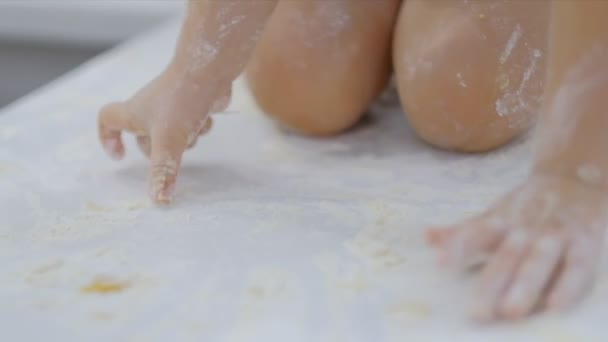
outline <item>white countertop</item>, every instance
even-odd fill
[[[312,140],[283,133],[260,114],[239,81],[232,106],[240,114],[218,116],[212,133],[186,155],[175,204],[166,210],[148,206],[145,189],[146,163],[128,137],[128,159],[114,164],[101,152],[96,139],[96,109],[106,101],[127,96],[160,70],[172,51],[177,28],[171,26],[128,44],[101,57],[1,112],[0,117],[0,308],[1,336],[8,341],[423,341],[605,341],[608,334],[608,279],[603,271],[595,291],[580,309],[565,317],[544,316],[521,324],[480,328],[468,321],[465,314],[475,279],[440,272],[422,238],[425,224],[447,222],[476,212],[525,176],[529,146],[526,141],[488,156],[461,156],[438,152],[420,143],[412,134],[397,109],[376,107],[372,121],[351,133],[335,139]],[[86,292],[99,278],[110,283],[107,294]]]

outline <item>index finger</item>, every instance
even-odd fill
[[[187,147],[187,137],[183,137],[178,134],[168,134],[170,127],[163,127],[163,129],[154,133],[151,137],[151,150],[150,159],[151,163],[150,168],[149,189],[151,198],[155,203],[165,205],[171,202],[174,192],[179,169],[184,151]]]

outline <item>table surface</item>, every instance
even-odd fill
[[[478,327],[466,317],[476,278],[439,271],[421,236],[427,224],[450,222],[476,212],[526,176],[531,144],[525,139],[491,155],[479,156],[449,154],[432,149],[415,138],[397,107],[376,104],[366,122],[349,134],[330,139],[307,139],[281,130],[260,114],[240,80],[230,109],[239,113],[218,116],[212,133],[186,154],[175,204],[166,210],[151,206],[146,197],[146,162],[128,138],[128,158],[118,164],[107,159],[96,140],[96,109],[109,100],[124,98],[161,70],[171,54],[177,30],[175,23],[111,51],[6,109],[0,114],[0,304],[1,334],[9,341],[61,340],[66,341],[464,341],[606,341],[608,280],[603,269],[596,290],[583,306],[567,316],[543,316],[518,324]]]

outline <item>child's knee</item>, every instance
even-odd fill
[[[478,14],[451,8],[441,9],[424,7],[426,3],[418,1],[418,7],[412,7],[410,13],[402,13],[397,29],[395,41],[394,60],[400,96],[410,123],[419,136],[430,144],[447,149],[470,152],[487,151],[503,145],[530,127],[539,110],[543,89],[544,72],[543,39],[544,31],[533,33],[525,21],[511,25],[510,32],[498,35],[496,29],[484,23],[486,19]],[[425,25],[421,20],[441,23],[441,25]]]
[[[353,98],[350,94],[337,89],[345,85],[335,82],[321,84],[314,82],[314,78],[296,73],[294,74],[284,71],[279,72],[271,69],[258,72],[248,70],[247,79],[252,94],[261,110],[270,117],[282,125],[303,134],[317,136],[325,136],[338,134],[348,129],[358,122],[365,110],[366,102]]]
[[[383,88],[388,78],[390,63],[390,39],[398,1],[392,0],[388,2],[360,2],[338,1],[300,2],[287,1],[280,3],[264,33],[247,68],[247,77],[252,93],[261,109],[280,123],[305,134],[318,135],[333,135],[348,129],[358,122],[369,105]],[[336,25],[336,18],[342,18],[342,25]]]

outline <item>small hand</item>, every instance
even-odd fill
[[[530,314],[536,309],[562,310],[576,304],[583,297],[593,284],[607,222],[608,194],[602,189],[593,188],[577,181],[541,175],[536,175],[529,178],[524,184],[505,196],[483,214],[453,226],[428,230],[428,242],[439,250],[444,264],[461,268],[468,268],[480,261],[484,261],[481,277],[480,290],[477,294],[474,314],[479,320],[518,319]]]
[[[118,160],[124,157],[125,151],[121,136],[122,131],[127,131],[136,135],[138,144],[143,153],[150,158],[149,192],[152,199],[157,204],[167,204],[171,201],[183,152],[195,144],[199,136],[208,132],[213,124],[209,113],[224,111],[230,100],[230,86],[221,92],[209,88],[216,85],[202,86],[180,79],[169,69],[148,84],[127,101],[108,104],[100,111],[98,123],[99,137],[103,146],[110,156]]]

